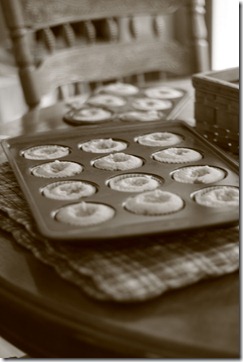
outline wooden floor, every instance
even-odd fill
[[[24,356],[25,354],[21,351],[12,345],[2,338],[0,336],[0,358],[20,358]]]

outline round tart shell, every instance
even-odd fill
[[[80,164],[74,162],[68,161],[61,161],[55,160],[55,161],[39,165],[34,167],[31,171],[32,174],[37,177],[50,178],[54,178],[69,177],[73,176],[82,172],[83,168]]]
[[[86,227],[90,226],[94,226],[107,221],[114,217],[115,213],[114,209],[104,204],[94,203],[83,202],[74,204],[64,206],[57,211],[55,216],[56,220],[62,223],[71,225],[76,226]]]
[[[108,184],[111,189],[122,192],[137,192],[135,193],[153,190],[161,186],[162,182],[162,181],[151,175],[142,174],[136,173],[138,174],[129,174],[119,175],[115,177],[114,177],[108,181]]]
[[[162,215],[171,213],[176,212],[183,208],[184,204],[183,200],[180,197],[173,193],[156,189],[157,190],[145,192],[129,198],[125,201],[124,206],[127,210],[133,213],[140,215]]]

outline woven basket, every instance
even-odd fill
[[[221,71],[214,71],[192,75],[192,82],[195,89],[195,111],[196,127],[197,131],[210,141],[212,141],[225,150],[234,153],[239,153],[239,68],[233,68]]]

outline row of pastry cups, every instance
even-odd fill
[[[20,151],[20,155],[27,159],[38,160],[56,159],[61,158],[67,156],[72,152],[71,148],[67,146],[63,146],[56,144],[43,145],[35,146]],[[77,146],[80,150],[91,153],[110,153],[122,151],[128,148],[130,145],[127,141],[110,138],[99,138],[93,139],[78,144]],[[143,146],[165,148],[163,147],[175,146],[184,141],[184,138],[180,135],[168,132],[155,132],[150,134],[146,134],[141,136],[134,137],[134,142]],[[171,148],[172,156],[182,152],[183,148]]]
[[[161,187],[166,181],[162,176],[144,173],[127,173],[111,177],[105,180],[98,186],[95,182],[91,181],[77,179],[67,180],[63,180],[52,182],[40,187],[40,192],[44,197],[60,201],[77,200],[82,198],[89,197],[97,193],[102,185],[108,187],[114,191],[124,193],[139,193],[147,191],[151,191]],[[225,177],[227,173],[223,170],[218,168],[207,166],[193,166],[191,167],[185,167],[175,170],[169,175],[172,180],[186,184],[207,185],[221,182]],[[194,171],[197,170],[197,175]]]
[[[110,109],[92,106],[85,104],[77,109],[73,108],[64,114],[64,119],[68,122],[75,123],[84,122],[88,123],[97,122],[118,121],[133,122],[147,122],[158,121],[164,118],[166,114],[164,111],[171,109],[171,106],[165,108],[163,105],[163,111],[154,109],[150,106],[144,107],[143,111],[140,109],[128,110],[116,113]]]
[[[61,158],[67,156],[72,152],[71,148],[67,146],[55,145],[47,144],[49,145],[42,145],[31,147],[25,150],[20,150],[20,155],[27,159],[37,160],[41,160],[54,159]],[[120,140],[116,140],[112,138],[100,138],[77,144],[77,148],[85,152],[96,153],[109,153],[121,151],[126,150],[129,146],[127,141]],[[160,148],[177,145],[183,141],[183,139],[180,135],[171,134],[171,138],[162,140],[155,140],[145,139],[146,135],[144,136],[135,137],[133,140],[143,146],[156,147],[160,147]]]
[[[139,88],[133,84],[124,83],[120,82],[114,82],[116,83],[111,83],[101,86],[94,92],[98,94],[100,93],[104,93],[118,96],[122,96],[127,97],[136,95],[140,93],[145,95],[145,96],[153,98],[170,99],[180,98],[183,94],[183,91],[173,87],[169,86],[162,85],[152,86],[154,87]]]
[[[174,193],[162,190],[158,188],[154,190],[140,193],[127,198],[122,202],[122,209],[138,216],[162,216],[178,212],[186,207],[186,202],[178,195]],[[93,226],[111,219],[119,212],[113,206],[102,203],[81,201],[76,203],[65,205],[51,212],[54,219],[62,223],[77,226]],[[215,209],[224,207],[228,208],[237,208],[239,204],[239,191],[237,187],[233,186],[212,186],[197,191],[191,195],[192,200],[197,204],[204,207],[217,208]]]
[[[152,106],[159,107],[170,107],[172,104],[170,100],[181,98],[183,95],[183,91],[173,88],[164,86],[147,88],[142,90],[137,87],[133,85],[127,84],[115,83],[117,84],[111,84],[100,88],[86,100],[85,104],[86,103],[97,106],[106,106],[119,107],[124,106],[127,102],[127,97],[139,97],[133,100],[139,99],[138,104],[136,101],[133,107],[144,108],[142,109],[149,107],[149,99],[161,101],[163,102],[151,102]],[[76,108],[78,108],[84,104],[83,102],[80,104],[76,102],[76,107],[74,101],[70,105]]]
[[[169,100],[165,100],[157,98],[147,97],[135,97],[129,100],[124,99],[124,98],[112,95],[104,94],[100,94],[98,95],[94,95],[89,98],[85,103],[93,106],[110,107],[123,107],[129,104],[133,109],[145,111],[152,110],[164,110],[172,107],[173,103]]]

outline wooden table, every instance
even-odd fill
[[[6,233],[0,231],[0,335],[34,358],[136,358],[238,358],[240,353],[239,286],[239,278],[237,272],[221,277],[199,282],[191,286],[167,293],[150,301],[132,304],[124,304],[96,301],[83,294],[78,288],[63,280],[49,267],[39,261],[29,252],[20,246]],[[38,108],[30,112],[24,120],[20,120],[0,126],[0,134],[13,135],[50,129],[68,127],[61,119],[64,106],[56,106],[41,113]],[[191,102],[181,113],[181,118],[193,119]],[[1,162],[5,158],[1,155]]]

